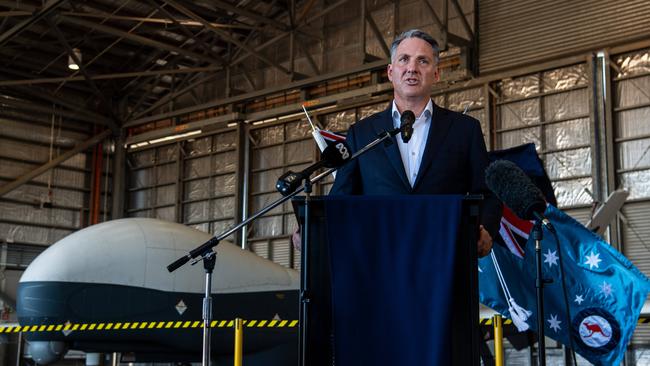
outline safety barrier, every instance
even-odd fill
[[[196,320],[194,321],[163,321],[141,322],[112,322],[90,323],[75,323],[34,325],[0,326],[0,333],[36,332],[81,331],[112,331],[174,329],[203,328],[203,320]],[[277,320],[242,320],[242,326],[248,328],[271,328],[275,329],[290,328],[296,328],[298,325],[298,320]],[[235,324],[235,320],[213,320],[210,324],[210,328],[233,328]]]
[[[140,322],[115,322],[81,323],[50,324],[36,325],[18,325],[4,326],[0,325],[0,333],[37,332],[72,331],[106,331],[129,330],[183,329],[194,328],[203,328],[203,320],[188,321],[162,321]],[[298,320],[242,320],[242,326],[248,328],[294,328],[298,327]],[[211,328],[231,328],[235,327],[235,320],[214,320],[210,324]],[[494,318],[485,318],[480,320],[480,325],[485,326],[492,326],[494,323]],[[650,317],[639,317],[638,324],[645,324],[650,323]],[[512,322],[510,319],[502,318],[502,326],[511,326]]]

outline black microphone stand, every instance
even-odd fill
[[[203,259],[205,271],[205,291],[203,303],[203,319],[204,323],[203,338],[202,366],[210,366],[210,348],[211,330],[210,326],[212,305],[211,291],[212,275],[217,253],[212,250],[222,240],[258,218],[302,192],[306,191],[308,200],[312,185],[320,181],[333,172],[338,168],[331,168],[311,179],[305,177],[305,185],[292,192],[288,193],[245,220],[218,235],[214,236],[204,243],[190,251],[187,255],[181,257],[166,267],[170,273],[192,260],[192,266]],[[388,131],[384,131],[377,138],[354,154],[348,161],[355,159],[380,143],[396,135],[401,132],[399,128]],[[308,290],[302,282],[303,278],[301,280],[301,311],[309,305]],[[303,349],[305,345],[302,341],[304,331],[301,322],[299,326],[300,356],[301,365],[306,366],[302,363],[304,356]],[[303,249],[309,250],[308,237],[303,240]],[[301,266],[305,264],[304,258],[307,254],[303,252],[301,256]],[[309,222],[306,214],[305,225]],[[300,268],[304,276],[305,268]]]
[[[310,281],[309,256],[308,254],[310,249],[309,244],[310,228],[310,196],[312,189],[312,185],[310,180],[306,179],[303,189],[305,193],[303,229],[301,237],[301,276],[299,302],[300,300],[299,315],[299,365],[306,365],[307,361],[306,357],[307,337],[309,327],[307,315],[310,301],[309,286]]]
[[[531,234],[535,242],[536,270],[536,279],[535,283],[536,287],[537,303],[538,348],[538,366],[546,366],[545,349],[544,312],[543,291],[545,280],[543,279],[542,268],[541,240],[543,239],[542,220],[537,219],[532,229]]]
[[[543,279],[542,264],[541,242],[543,239],[543,228],[545,227],[552,233],[556,232],[551,222],[538,212],[533,212],[535,223],[530,233],[535,241],[536,271],[536,282],[537,310],[538,342],[538,362],[539,366],[546,366],[545,347],[544,312],[543,290],[546,283],[552,283],[552,279]],[[570,337],[571,348],[573,348],[572,343]]]

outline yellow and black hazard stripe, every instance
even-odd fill
[[[204,322],[200,320],[191,321],[163,321],[141,322],[112,322],[90,323],[78,323],[31,325],[0,327],[0,333],[35,332],[47,332],[98,331],[139,330],[178,329],[203,328]],[[285,329],[298,327],[298,320],[243,320],[244,328],[264,328]],[[235,320],[212,320],[210,324],[210,328],[234,328]]]
[[[204,322],[201,320],[187,321],[162,321],[140,322],[116,322],[82,323],[50,324],[34,325],[0,326],[0,333],[37,332],[50,332],[97,331],[140,330],[179,329],[203,328]],[[298,320],[243,320],[243,324],[245,328],[265,329],[263,328],[283,329],[296,328],[298,325]],[[210,324],[210,328],[234,328],[235,320],[212,320]],[[493,326],[493,318],[484,318],[480,320],[480,326]],[[645,324],[650,323],[650,317],[640,317],[637,324]],[[512,325],[512,319],[503,318],[503,325]]]
[[[492,326],[494,323],[494,318],[484,318],[480,320],[480,325],[488,326]],[[502,320],[502,324],[505,325],[510,325],[512,324],[512,320],[511,319],[503,318]]]

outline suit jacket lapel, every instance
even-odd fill
[[[382,146],[390,163],[393,167],[404,185],[411,191],[411,186],[407,178],[399,150],[395,135],[391,137],[392,143],[388,146]],[[378,136],[385,131],[391,131],[394,127],[391,113],[392,111],[392,103],[386,110],[382,112],[382,115],[378,122],[373,125],[375,131]],[[381,148],[380,146],[375,148]]]
[[[433,109],[432,117],[424,152],[416,180],[412,189],[416,189],[421,182],[427,171],[438,154],[439,150],[443,143],[450,129],[452,123],[446,111],[434,104]]]

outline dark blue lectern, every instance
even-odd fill
[[[312,197],[309,201],[309,228],[301,228],[309,243],[304,260],[308,270],[303,301],[305,311],[301,322],[309,326],[304,329],[304,365],[333,365],[342,366],[407,364],[412,365],[479,365],[479,342],[476,244],[481,196],[341,196],[336,197]],[[304,222],[305,198],[293,199],[301,227]]]

